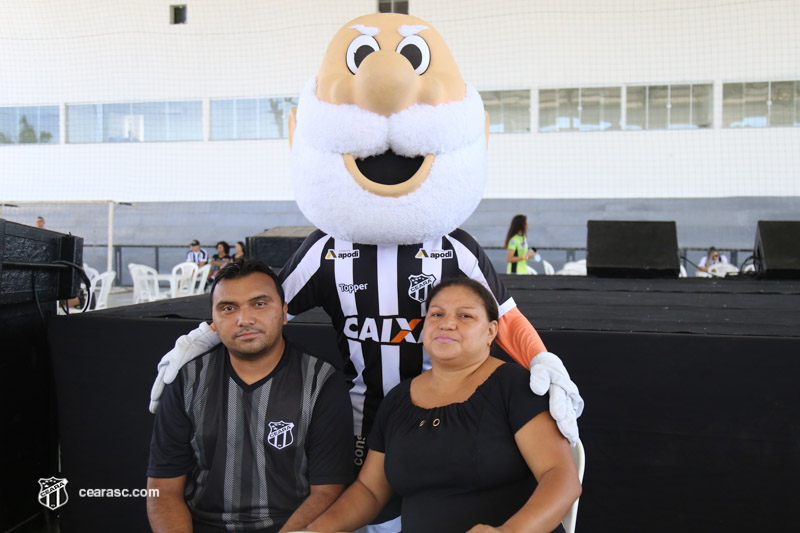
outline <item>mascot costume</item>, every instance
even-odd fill
[[[574,446],[578,436],[577,420],[584,403],[558,357],[547,352],[537,332],[520,312],[477,242],[458,227],[471,215],[482,197],[487,171],[488,118],[477,90],[464,82],[454,59],[440,34],[421,19],[405,15],[377,14],[358,18],[339,29],[328,47],[318,74],[308,82],[290,116],[291,175],[299,209],[319,229],[310,235],[280,272],[290,317],[321,305],[331,317],[349,381],[357,448],[364,452],[364,442],[383,396],[402,380],[411,378],[430,368],[430,360],[423,347],[421,334],[427,290],[448,276],[468,276],[484,284],[496,296],[500,315],[497,344],[517,362],[531,368],[531,390],[540,395],[550,392],[550,410],[561,431]],[[200,327],[177,341],[176,347],[161,359],[151,397],[151,411],[155,412],[164,384],[172,382],[182,365],[221,342],[204,322]]]

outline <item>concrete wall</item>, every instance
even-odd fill
[[[800,127],[727,130],[719,127],[724,81],[800,80],[800,3],[795,1],[653,0],[426,1],[411,1],[411,11],[436,27],[445,36],[467,80],[480,89],[531,89],[531,133],[491,135],[488,184],[485,199],[698,198],[800,196]],[[206,107],[211,98],[295,96],[315,72],[330,38],[342,23],[358,15],[375,11],[376,2],[365,0],[295,1],[291,2],[188,0],[188,24],[170,26],[168,0],[38,2],[7,0],[0,7],[0,106],[59,105],[72,104],[200,99]],[[73,200],[162,201],[292,201],[288,175],[288,146],[285,140],[64,145],[60,145],[0,145],[0,197],[5,201]],[[706,130],[537,133],[538,88],[690,82],[713,82],[717,127]]]

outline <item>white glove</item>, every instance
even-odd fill
[[[550,352],[541,352],[535,356],[531,362],[530,388],[536,395],[543,395],[549,392],[550,413],[557,423],[559,430],[569,441],[572,447],[576,446],[579,434],[577,419],[583,412],[584,402],[579,393],[577,386],[570,380],[568,372],[559,358]]]
[[[151,413],[155,413],[165,385],[173,382],[181,368],[190,361],[209,350],[221,342],[214,330],[205,322],[201,322],[198,328],[178,338],[174,348],[164,355],[158,365],[158,374],[151,390],[149,409]]]

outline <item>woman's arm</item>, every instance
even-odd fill
[[[515,439],[518,447],[525,460],[538,482],[538,486],[525,505],[504,524],[497,528],[481,525],[475,526],[469,533],[498,531],[503,532],[538,532],[547,533],[556,528],[580,494],[582,490],[568,441],[560,433],[555,422],[548,412],[542,412],[515,433]]]
[[[507,254],[506,258],[508,263],[513,263],[523,261],[527,259],[527,257],[525,256],[514,256],[515,252],[511,249],[507,249]]]
[[[370,449],[357,479],[333,504],[324,514],[306,527],[307,531],[325,532],[352,531],[366,525],[378,515],[390,498],[392,493],[384,472],[384,454]]]

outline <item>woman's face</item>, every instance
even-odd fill
[[[218,244],[217,247],[217,251],[219,256],[223,256],[225,254],[223,245],[222,244]]]
[[[719,253],[715,251],[715,252],[712,253],[712,261],[718,261],[719,259]]]
[[[240,244],[237,242],[235,246],[237,255],[242,254],[243,254],[243,250],[241,244]]]
[[[455,285],[445,288],[434,297],[429,306],[423,329],[423,343],[432,359],[440,362],[453,361],[467,365],[485,359],[489,353],[489,346],[497,333],[498,321],[489,321],[482,299],[469,288]]]

